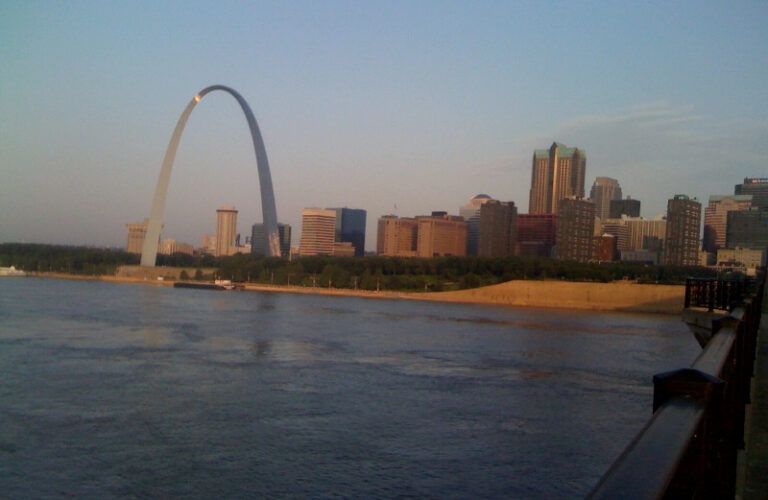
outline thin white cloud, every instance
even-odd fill
[[[654,126],[661,127],[700,121],[702,117],[695,114],[693,106],[675,106],[661,101],[618,111],[613,113],[584,115],[565,121],[559,128],[565,131],[575,130],[590,127],[621,125],[626,126]]]
[[[732,192],[733,186],[745,176],[763,176],[764,155],[768,153],[765,138],[767,128],[765,124],[747,120],[721,121],[699,113],[693,106],[672,104],[665,102],[653,102],[647,104],[600,114],[582,115],[562,122],[555,129],[551,139],[584,148],[588,154],[587,183],[597,175],[607,175],[619,179],[625,192],[643,201],[643,213],[647,215],[663,211],[667,200],[672,194],[683,193],[703,199],[714,193],[718,194]]]

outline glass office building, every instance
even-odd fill
[[[335,242],[348,242],[352,244],[355,250],[355,256],[364,256],[365,250],[366,212],[364,209],[354,209],[345,207],[343,208],[333,208],[336,212],[336,227]]]

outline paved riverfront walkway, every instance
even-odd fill
[[[745,482],[741,498],[750,500],[757,499],[768,499],[768,301],[764,296],[761,324],[758,340],[756,365],[752,388],[752,395],[751,416],[747,418],[746,427]]]

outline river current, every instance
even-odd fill
[[[300,497],[569,498],[584,496],[651,415],[652,374],[688,365],[698,352],[697,344],[678,317],[265,293],[204,291],[150,286],[24,278],[0,278],[0,496],[11,498],[91,497],[182,498]]]

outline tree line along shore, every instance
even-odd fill
[[[210,280],[216,277],[241,282],[295,286],[414,292],[437,292],[469,289],[498,284],[514,280],[551,280],[607,283],[627,280],[650,284],[682,284],[687,277],[716,277],[717,272],[709,268],[689,266],[660,266],[632,263],[583,263],[546,258],[524,257],[491,258],[473,257],[400,258],[375,256],[357,257],[333,257],[327,256],[303,257],[292,260],[238,254],[219,258],[208,255],[192,256],[184,254],[158,255],[157,265],[184,269],[168,278],[188,280]],[[140,256],[117,249],[37,244],[0,243],[0,266],[12,266],[30,272],[47,272],[96,276],[115,276],[120,266],[138,266]]]

